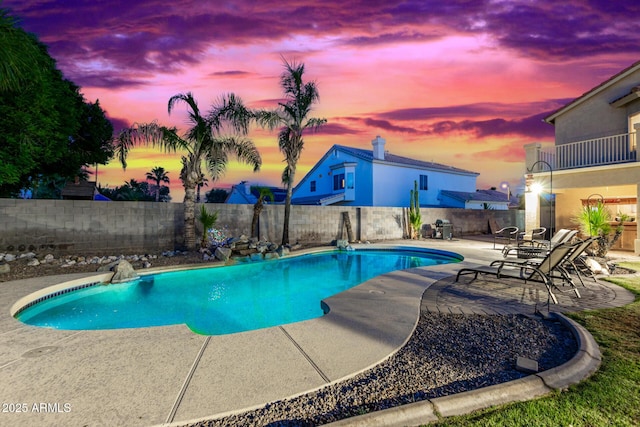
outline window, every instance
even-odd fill
[[[419,189],[422,190],[428,190],[428,176],[426,175],[420,175],[420,180]]]
[[[346,176],[347,176],[346,183],[346,188],[349,189],[353,189],[354,187],[354,175],[352,172],[348,172]]]
[[[344,172],[339,174],[335,174],[333,177],[333,181],[334,185],[333,184],[333,189],[336,190],[344,189],[345,187],[345,176]]]
[[[310,192],[315,192],[316,190],[316,181],[314,180],[312,181],[310,181]]]

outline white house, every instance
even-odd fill
[[[372,150],[367,150],[339,145],[334,145],[318,162],[293,190],[292,204],[402,207],[409,206],[410,192],[414,187],[414,182],[418,182],[420,205],[424,207],[431,206],[444,207],[439,198],[441,190],[451,190],[467,192],[475,192],[478,173],[436,163],[398,156],[385,151],[385,140],[378,135],[372,142]]]

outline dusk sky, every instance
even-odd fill
[[[376,134],[386,139],[386,149],[394,154],[442,163],[480,173],[477,188],[497,187],[505,180],[516,186],[524,173],[524,145],[533,142],[553,144],[554,127],[541,121],[543,117],[640,59],[640,3],[636,0],[513,1],[503,0],[380,1],[256,0],[206,2],[201,0],[100,1],[88,0],[6,0],[0,4],[22,20],[21,27],[39,36],[65,76],[80,86],[87,101],[98,100],[118,130],[135,122],[153,122],[181,127],[185,122],[185,106],[179,105],[169,117],[166,103],[172,95],[191,91],[204,111],[224,93],[235,92],[251,107],[275,107],[280,96],[279,77],[283,70],[282,57],[306,64],[306,77],[317,82],[321,100],[311,115],[329,119],[322,131],[307,136],[296,179],[300,179],[334,143],[369,149]],[[132,178],[142,181],[151,167],[162,166],[170,172],[173,202],[182,202],[179,155],[169,156],[151,148],[137,148],[131,151],[126,172],[116,160],[99,168],[98,181],[104,186],[118,186]],[[277,146],[277,133],[254,129],[250,135],[264,157],[261,171],[254,174],[249,166],[231,163],[225,177],[203,189],[232,186],[242,180],[279,187],[284,164]]]

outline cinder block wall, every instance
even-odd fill
[[[111,254],[149,252],[182,248],[184,227],[183,206],[179,203],[133,202],[106,202],[84,201],[0,199],[0,252],[47,251],[61,253]],[[295,206],[291,208],[289,236],[292,243],[298,241],[305,244],[328,244],[337,239],[347,238],[342,212],[348,212],[355,241],[401,239],[403,235],[403,209],[383,207]],[[448,219],[453,223],[455,235],[488,233],[488,219],[495,218],[499,225],[522,225],[524,221],[524,211],[506,211],[421,208],[423,223],[434,223],[438,219]],[[218,211],[217,227],[223,230],[227,236],[251,235],[253,205],[204,204],[208,211]],[[266,205],[260,217],[260,237],[277,243],[281,242],[284,217],[284,205]],[[201,236],[202,225],[196,220],[197,237]],[[201,208],[198,204],[195,215]]]

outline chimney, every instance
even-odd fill
[[[373,153],[373,158],[376,159],[380,160],[384,160],[385,156],[385,145],[386,141],[382,138],[380,136],[376,136],[376,137],[373,141],[372,139]]]
[[[251,194],[251,186],[249,182],[247,181],[243,181],[242,184],[244,184],[245,194],[247,195]]]

